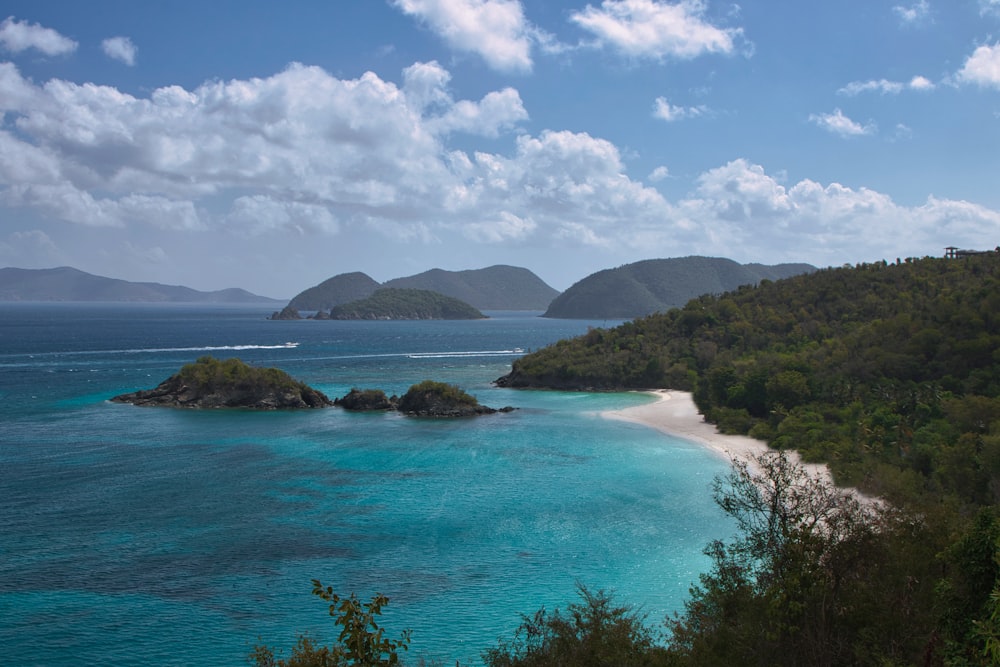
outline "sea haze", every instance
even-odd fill
[[[708,561],[701,551],[710,540],[730,535],[731,527],[711,501],[710,483],[727,465],[702,448],[633,424],[602,419],[599,412],[650,400],[642,395],[510,391],[490,386],[522,352],[614,322],[540,319],[536,313],[493,313],[489,320],[457,322],[266,321],[268,307],[25,303],[0,305],[0,641],[7,664],[240,665],[258,638],[272,646],[291,647],[299,631],[330,642],[336,635],[323,603],[309,594],[311,578],[366,598],[379,591],[392,599],[382,617],[391,635],[412,628],[411,663],[423,658],[479,665],[479,653],[516,629],[521,614],[574,602],[576,585],[613,590],[657,621],[680,607]],[[519,411],[469,420],[417,420],[394,414],[352,414],[336,408],[302,412],[193,411],[135,407],[107,402],[115,394],[153,386],[204,353],[279,368],[335,397],[356,386],[401,393],[418,380],[433,379],[458,384],[492,407],[517,406]]]

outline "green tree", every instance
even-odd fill
[[[399,640],[385,638],[385,629],[378,625],[377,618],[382,614],[382,608],[389,603],[389,598],[377,593],[370,602],[364,603],[353,593],[345,599],[333,592],[332,587],[324,587],[319,580],[312,580],[312,593],[329,603],[329,613],[336,625],[341,627],[337,645],[331,647],[319,646],[307,635],[300,635],[290,658],[286,660],[276,658],[273,649],[265,645],[255,646],[249,657],[251,664],[257,667],[387,667],[399,664],[399,652],[407,650],[410,642],[410,630],[404,630]]]
[[[592,593],[582,586],[577,586],[582,602],[570,604],[565,613],[558,610],[550,614],[543,608],[530,617],[526,616],[510,641],[501,641],[500,645],[485,652],[482,657],[487,667],[655,667],[668,664],[666,650],[657,645],[655,634],[645,625],[645,618],[628,606],[616,604],[611,595],[603,591]]]
[[[882,590],[878,568],[888,550],[895,520],[890,510],[863,500],[807,472],[784,453],[769,451],[748,462],[736,461],[731,473],[716,480],[714,487],[717,504],[735,520],[739,533],[729,542],[715,541],[706,550],[714,564],[692,591],[683,615],[670,622],[672,658],[685,665],[831,665],[905,662],[916,654],[891,623],[884,623],[870,636],[888,592],[899,591],[894,585]]]

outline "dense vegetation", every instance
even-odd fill
[[[194,363],[184,365],[178,372],[153,389],[119,395],[111,399],[116,402],[177,407],[217,408],[226,407],[240,407],[258,409],[309,408],[329,406],[333,404],[324,394],[293,378],[280,369],[249,366],[236,357],[222,360],[207,355],[200,358]]]
[[[388,288],[380,288],[367,298],[333,307],[329,315],[330,319],[401,320],[421,320],[434,319],[443,320],[482,319],[487,317],[475,308],[460,300],[427,290]]]
[[[555,318],[600,319],[630,319],[681,306],[691,299],[706,293],[715,294],[733,290],[743,285],[755,285],[762,280],[774,280],[814,271],[816,267],[806,264],[784,264],[772,266],[757,264],[742,265],[728,259],[694,256],[690,257],[647,260],[597,272],[577,282],[553,300],[544,316]]]
[[[709,546],[717,568],[694,593],[687,615],[676,624],[672,647],[693,664],[822,664],[816,656],[806,657],[804,641],[829,642],[836,621],[861,623],[853,633],[839,627],[836,647],[824,644],[833,664],[991,664],[985,639],[1000,623],[1000,597],[989,598],[997,585],[997,503],[1000,498],[1000,252],[957,259],[926,259],[831,269],[690,301],[684,308],[640,319],[610,330],[597,329],[519,359],[501,385],[609,389],[661,387],[691,390],[703,414],[726,432],[751,434],[778,449],[797,449],[806,460],[828,462],[839,484],[859,487],[888,501],[901,515],[878,520],[878,530],[865,528],[845,542],[817,547],[816,536],[793,533],[781,551],[761,554],[742,547]],[[826,605],[841,599],[840,611]],[[843,597],[854,589],[861,597]]]
[[[583,600],[562,613],[529,615],[513,636],[483,654],[488,667],[544,667],[564,665],[904,665],[957,666],[1000,665],[1000,252],[955,259],[926,259],[831,269],[694,300],[681,308],[560,343],[518,360],[503,385],[614,389],[662,387],[692,390],[701,410],[724,430],[765,439],[775,448],[749,465],[738,464],[714,485],[716,502],[737,522],[737,535],[705,547],[713,565],[692,588],[683,613],[661,625],[602,595],[582,592]],[[877,502],[841,491],[807,475],[785,455],[785,449],[798,449],[806,459],[827,462],[839,482],[877,494]]]
[[[825,270],[716,296],[703,296],[678,309],[630,322],[611,330],[597,329],[519,359],[500,385],[608,389],[660,387],[692,390],[701,411],[726,432],[751,434],[781,448],[795,448],[809,460],[829,462],[839,482],[891,497],[947,494],[975,504],[993,503],[1000,493],[1000,442],[990,434],[990,427],[1000,416],[1000,256],[993,253],[958,260],[930,259]]]
[[[477,399],[457,386],[430,380],[425,380],[410,387],[404,395],[399,398],[397,409],[402,413],[414,416],[445,417],[461,417],[495,413],[497,410],[480,404]],[[509,411],[510,407],[502,410]]]

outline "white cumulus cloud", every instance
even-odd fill
[[[888,195],[865,188],[854,189],[835,183],[824,185],[806,178],[787,188],[765,172],[762,166],[739,159],[702,174],[693,196],[678,203],[678,215],[711,230],[721,247],[738,248],[747,257],[780,259],[774,249],[794,249],[818,263],[825,256],[834,265],[839,257],[858,257],[861,250],[868,257],[922,256],[951,244],[979,247],[1000,232],[1000,213],[972,203],[929,197],[923,205],[910,207],[897,204]]]
[[[968,83],[976,84],[982,87],[1000,88],[1000,42],[995,44],[979,46],[967,60],[957,75],[958,80]]]
[[[531,70],[533,65],[531,56],[532,34],[536,32],[526,19],[520,2],[516,0],[394,0],[394,4],[406,14],[417,17],[454,49],[479,55],[494,69],[507,72],[526,72]]]
[[[485,93],[480,100],[456,100],[447,86],[451,75],[437,63],[418,63],[404,70],[398,84],[370,72],[353,79],[337,78],[322,69],[294,64],[271,77],[209,82],[195,88],[165,87],[138,98],[108,86],[53,80],[37,83],[23,77],[12,64],[0,65],[0,114],[7,114],[9,125],[0,129],[0,220],[15,210],[41,221],[77,225],[78,237],[125,238],[134,229],[143,246],[181,253],[188,235],[222,231],[236,245],[256,237],[296,239],[313,247],[336,234],[339,247],[369,247],[378,243],[429,243],[455,253],[473,243],[531,248],[540,253],[572,249],[616,258],[692,254],[733,255],[756,261],[856,257],[860,247],[889,256],[922,254],[939,245],[978,247],[1000,235],[1000,213],[972,204],[931,198],[921,207],[902,207],[874,190],[803,180],[790,186],[758,165],[739,159],[701,174],[689,196],[673,202],[649,184],[670,176],[666,168],[655,169],[645,182],[630,176],[619,148],[610,141],[582,132],[547,130],[531,136],[516,127],[528,115],[516,90],[506,88]],[[866,129],[837,112],[812,121],[839,133],[865,133]],[[476,137],[502,137],[507,150],[476,148]],[[38,235],[4,241],[42,247],[45,239]]]
[[[130,38],[122,36],[116,36],[102,41],[102,49],[107,56],[111,58],[119,61],[129,66],[134,66],[138,50]]]
[[[50,28],[46,28],[36,23],[32,25],[26,21],[17,21],[13,16],[9,16],[0,25],[0,43],[6,50],[17,53],[29,49],[34,49],[50,56],[61,55],[73,52],[78,46],[77,42]]]
[[[819,114],[813,114],[809,116],[809,120],[821,128],[830,132],[844,137],[868,135],[876,133],[876,128],[874,124],[870,123],[863,125],[851,119],[844,114],[838,107],[833,113]]]
[[[734,40],[741,30],[716,27],[705,19],[706,3],[702,0],[682,0],[676,3],[662,2],[658,0],[604,0],[598,8],[588,4],[584,10],[571,14],[571,20],[583,29],[593,34],[601,45],[606,45],[629,57],[659,59],[670,58],[689,59],[708,53],[731,53],[734,49]]]

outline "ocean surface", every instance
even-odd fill
[[[381,618],[391,637],[411,628],[410,665],[421,659],[479,665],[481,652],[514,631],[523,615],[576,602],[578,585],[608,590],[647,613],[652,624],[681,609],[689,588],[709,564],[701,549],[732,530],[711,499],[710,484],[728,465],[706,450],[637,425],[602,418],[599,413],[651,400],[641,394],[595,394],[504,390],[490,385],[522,353],[611,322],[545,320],[532,313],[492,313],[489,320],[462,322],[267,321],[270,306],[216,306],[0,303],[0,652],[3,665],[243,665],[255,642],[288,649],[301,631],[328,642],[337,634],[323,601],[311,595],[311,578],[366,599],[378,591],[391,598]],[[335,398],[358,386],[401,394],[412,384],[427,378],[457,384],[491,407],[516,406],[515,412],[465,420],[421,420],[393,414],[352,414],[337,408],[297,412],[194,411],[111,404],[107,399],[119,393],[155,386],[186,364],[206,354],[280,368]]]

